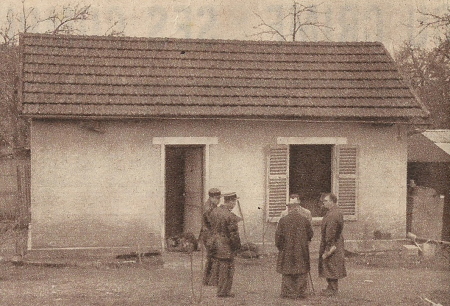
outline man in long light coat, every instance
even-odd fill
[[[313,230],[310,221],[300,213],[300,201],[292,198],[288,204],[288,214],[280,219],[276,230],[275,239],[275,244],[279,251],[276,271],[282,275],[281,297],[295,299],[306,297],[307,281],[307,277],[310,270],[310,264],[309,243],[313,236]]]
[[[337,198],[334,194],[329,193],[322,195],[322,201],[324,206],[327,210],[326,214],[323,218],[321,226],[321,240],[319,252],[319,276],[327,279],[328,287],[322,291],[322,295],[332,296],[338,294],[338,280],[346,277],[346,273],[344,253],[344,239],[342,235],[344,224],[343,215],[339,210],[337,204]]]

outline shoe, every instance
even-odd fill
[[[235,297],[235,294],[229,293],[231,294],[217,295],[217,297],[222,298],[231,298]]]
[[[306,295],[280,295],[281,298],[288,299],[294,299],[292,300],[301,299],[305,299],[306,297]]]
[[[325,296],[335,296],[337,295],[337,291],[328,289],[324,289],[322,290],[320,295]]]

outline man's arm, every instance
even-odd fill
[[[234,252],[240,249],[241,247],[241,242],[239,232],[238,225],[237,221],[233,220],[229,221],[228,230],[230,237],[230,243],[232,251],[234,251]]]
[[[314,234],[311,222],[308,222],[307,225],[307,231],[308,237],[308,241],[311,241],[313,237]]]
[[[337,234],[340,233],[341,227],[340,223],[338,219],[334,218],[327,223],[325,235],[325,250],[326,250],[322,256],[323,260],[331,256],[336,250],[336,243],[338,238]]]
[[[280,218],[280,221],[278,222],[275,234],[275,244],[278,250],[282,250],[283,249],[284,241],[283,230],[284,224],[283,226],[283,222]]]

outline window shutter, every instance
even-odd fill
[[[288,196],[288,175],[289,149],[287,145],[280,145],[276,146],[271,146],[269,149],[267,171],[267,195],[268,211],[267,216],[269,221],[278,221],[282,211],[286,210],[286,203]]]
[[[335,192],[338,198],[338,204],[344,216],[352,216],[356,218],[357,207],[358,185],[358,147],[349,145],[336,145],[336,163],[337,161],[336,169],[337,175],[335,176],[337,181],[335,185]]]

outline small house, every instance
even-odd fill
[[[315,224],[319,224],[322,214],[319,199],[322,192],[335,192],[346,221],[345,238],[354,240],[371,239],[375,230],[391,233],[393,238],[404,238],[406,231],[407,166],[407,133],[428,118],[428,112],[402,79],[392,58],[380,42],[282,42],[153,38],[66,36],[26,33],[21,36],[21,87],[19,92],[22,114],[31,120],[31,216],[29,250],[94,248],[111,250],[164,249],[166,238],[186,232],[199,234],[203,202],[210,187],[237,192],[240,198],[236,213],[243,216],[245,224],[245,239],[257,243],[271,244],[276,223],[290,193],[299,193],[303,204],[312,211]]]

